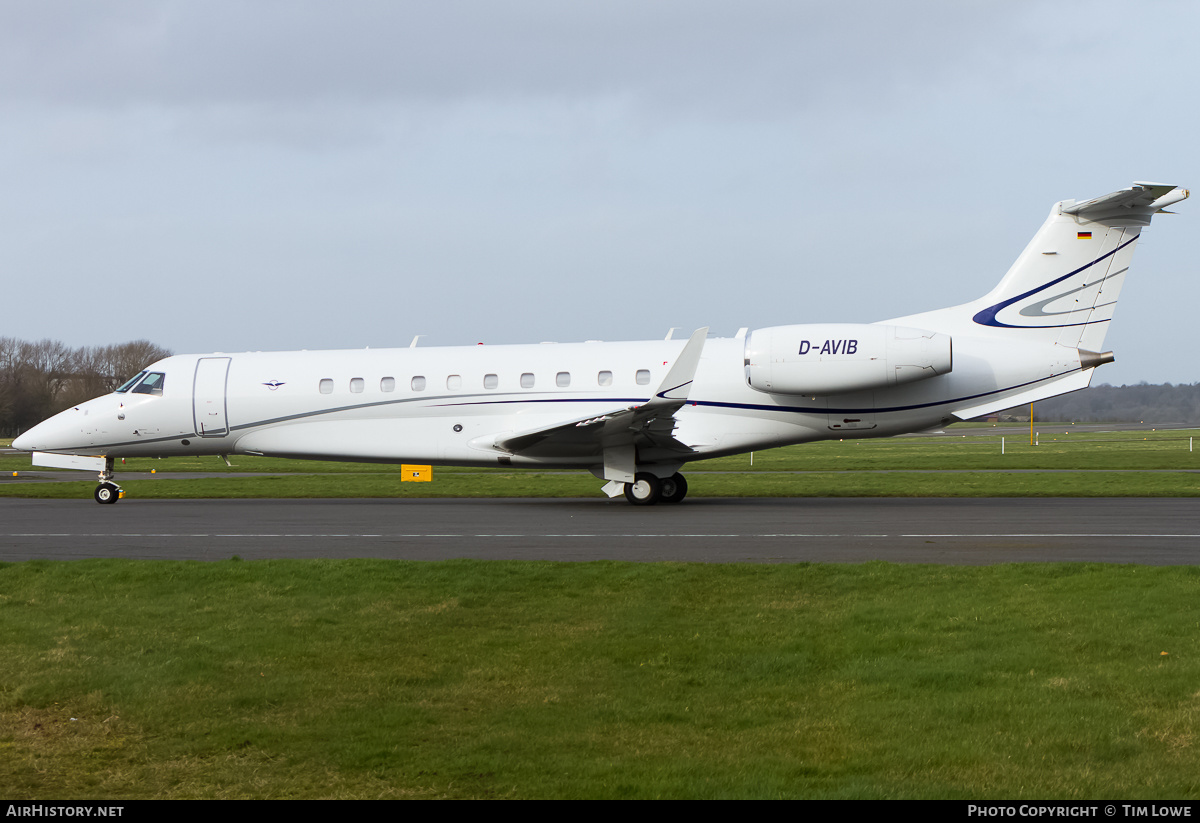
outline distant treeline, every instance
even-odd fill
[[[1104,384],[1039,402],[1034,405],[1034,416],[1037,421],[1184,423],[1200,425],[1200,384],[1156,385],[1142,384],[1115,386]],[[1000,416],[1027,421],[1029,417],[1029,405],[1006,410]]]
[[[169,351],[144,340],[109,346],[70,348],[57,341],[46,340],[30,342],[0,336],[0,436],[13,437],[58,412],[91,398],[110,392],[151,363],[170,355]]]

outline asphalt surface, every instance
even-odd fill
[[[979,565],[1009,562],[1086,561],[1167,565],[1200,563],[1200,499],[1126,498],[1085,499],[773,498],[692,498],[677,506],[632,507],[622,499],[408,500],[127,500],[105,507],[88,500],[0,499],[0,561],[105,557],[218,560],[236,555],[244,559],[365,557],[428,560],[455,558],[733,562],[870,561]]]

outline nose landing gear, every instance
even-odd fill
[[[99,477],[100,482],[94,492],[94,497],[97,503],[104,504],[113,504],[125,494],[112,480],[115,474],[114,469],[114,458],[108,457],[105,460],[105,468],[100,472]]]

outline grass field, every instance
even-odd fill
[[[106,560],[0,566],[0,749],[0,794],[9,798],[260,797],[447,797],[1194,798],[1200,795],[1197,750],[1200,727],[1200,570],[1071,564],[971,568],[888,565],[747,565],[491,562],[282,561],[195,563]]]
[[[1036,446],[1030,445],[1027,431],[1000,428],[996,435],[897,438],[819,442],[694,463],[685,467],[693,496],[1200,496],[1200,453],[1189,449],[1193,430],[1071,434],[1071,424],[1042,424]],[[582,497],[598,495],[601,483],[585,472],[549,472],[534,470],[435,468],[433,483],[401,482],[400,466],[286,460],[234,455],[231,469],[218,457],[134,459],[119,465],[117,478],[129,496],[143,499],[225,497]],[[0,483],[0,496],[75,498],[90,496],[95,480],[85,472],[78,483]],[[219,476],[202,479],[122,479],[121,472],[151,472],[216,472]],[[28,456],[0,456],[0,472],[6,475],[33,470]],[[271,477],[246,477],[252,473],[276,473]]]
[[[13,799],[674,797],[1193,799],[1200,797],[1200,569],[1061,563],[948,568],[877,563],[764,565],[329,560],[239,561],[213,563],[107,560],[0,563],[0,796]],[[1020,435],[980,436],[820,443],[698,464],[688,469],[693,494],[864,495],[1197,495],[1199,466],[1184,431],[1073,436],[1043,427],[1036,448]],[[434,483],[401,483],[396,467],[236,458],[226,477],[121,481],[134,497],[260,496],[597,495],[591,475],[435,469]],[[90,496],[90,482],[0,485],[0,494]],[[221,471],[221,460],[128,461],[127,471]],[[4,471],[27,471],[28,457],[3,457]]]

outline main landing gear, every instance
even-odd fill
[[[125,494],[112,480],[114,476],[114,458],[105,458],[105,469],[98,474],[100,482],[94,492],[94,497],[97,503],[104,504],[113,504]]]
[[[648,472],[640,472],[635,475],[635,482],[625,484],[624,493],[628,501],[634,505],[647,506],[661,502],[666,503],[680,503],[687,494],[687,483],[682,474],[676,473],[670,477],[661,479]]]

